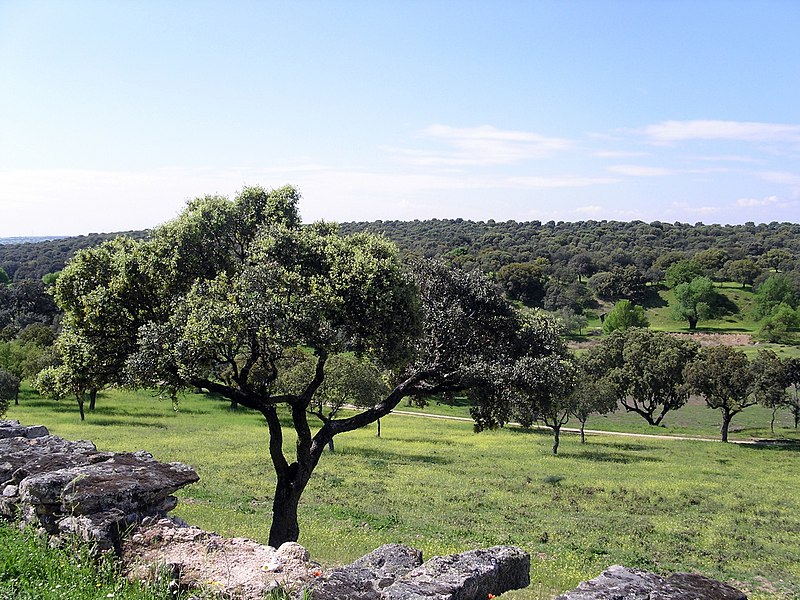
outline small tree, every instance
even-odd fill
[[[308,409],[309,413],[317,417],[323,424],[327,424],[335,418],[342,409],[348,406],[363,408],[374,407],[390,390],[383,379],[381,371],[374,365],[351,354],[335,354],[330,357],[325,365],[325,378],[313,397]],[[313,356],[300,352],[306,359],[287,372],[283,379],[295,379],[293,383],[285,386],[285,393],[300,393],[303,385],[313,374],[315,363]],[[330,450],[334,452],[334,441],[332,437],[328,445]]]
[[[615,386],[603,373],[592,373],[592,362],[585,354],[577,358],[577,381],[570,398],[571,414],[580,422],[580,436],[581,444],[585,443],[585,426],[588,419],[592,414],[607,414],[616,410],[618,398]]]
[[[744,288],[748,285],[752,285],[762,272],[762,270],[753,259],[746,258],[736,260],[728,261],[724,266],[720,275],[740,284]]]
[[[545,282],[547,278],[546,261],[541,260],[537,262],[513,263],[505,265],[497,271],[496,279],[510,299],[520,301],[529,306],[540,306],[545,294]]]
[[[643,307],[632,303],[628,300],[621,300],[616,303],[603,322],[603,328],[606,333],[611,333],[615,331],[624,331],[630,328],[645,328],[649,326],[649,322],[645,315]]]
[[[696,278],[704,275],[704,268],[697,262],[690,259],[683,259],[669,266],[666,271],[664,278],[666,287],[671,289],[683,283],[687,283]]]
[[[17,404],[20,387],[20,380],[15,375],[4,370],[0,369],[0,417],[4,416],[11,400],[14,399]]]
[[[778,342],[787,340],[792,337],[792,331],[797,329],[800,324],[800,315],[797,310],[785,303],[781,303],[774,308],[769,316],[765,317],[759,331],[759,335],[765,339],[772,342]]]
[[[576,313],[571,307],[565,306],[560,309],[557,314],[561,319],[564,325],[565,332],[573,332],[577,330],[580,336],[582,333],[582,329],[586,327],[588,321],[587,317],[583,314]]]
[[[720,411],[722,416],[721,431],[722,442],[727,442],[729,428],[732,418],[747,408],[758,402],[751,394],[753,386],[753,372],[750,367],[747,357],[743,352],[728,346],[715,346],[702,349],[696,359],[685,368],[684,375],[688,388],[703,397],[709,407]]]
[[[789,398],[785,390],[789,385],[785,363],[771,350],[759,349],[755,358],[751,361],[750,366],[753,382],[753,396],[758,403],[771,410],[770,432],[774,433],[774,425],[777,411],[788,405]]]
[[[513,412],[519,422],[525,427],[529,427],[535,422],[540,422],[551,429],[553,433],[552,453],[557,455],[560,442],[560,430],[567,423],[575,408],[575,398],[572,394],[576,381],[576,367],[574,359],[570,356],[551,355],[538,358],[526,358],[517,363],[515,371],[515,381],[518,392],[514,401]]]
[[[673,313],[676,319],[688,321],[690,331],[696,329],[697,323],[702,320],[710,319],[723,314],[722,299],[719,294],[714,288],[713,283],[708,277],[698,277],[687,283],[682,283],[675,287],[674,291],[676,302],[673,308]]]
[[[777,307],[783,304],[793,308],[797,308],[797,296],[792,283],[786,276],[780,275],[772,275],[765,280],[756,290],[755,294],[754,313],[755,318],[759,319],[771,316]]]
[[[784,367],[787,386],[793,387],[793,393],[789,395],[787,401],[791,412],[793,416],[794,428],[797,429],[800,424],[800,358],[788,358],[784,360]]]

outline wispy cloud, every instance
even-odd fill
[[[498,129],[492,126],[482,126],[470,128],[459,128],[442,125],[433,125],[420,132],[422,137],[443,144],[445,149],[418,149],[384,148],[389,152],[402,157],[414,164],[422,166],[486,166],[518,163],[523,161],[546,158],[572,147],[572,142],[566,139],[545,136],[531,132]]]
[[[683,202],[676,202],[671,204],[671,208],[675,211],[681,213],[700,216],[704,216],[717,214],[721,212],[720,206],[698,206]]]
[[[597,185],[605,185],[617,183],[620,179],[605,177],[556,176],[550,177],[528,176],[521,176],[504,179],[511,187],[536,188],[564,188],[585,187]]]
[[[755,174],[761,179],[773,183],[792,186],[796,187],[800,186],[800,174],[791,172],[775,171],[762,171]]]
[[[764,207],[778,204],[782,200],[777,196],[770,196],[763,198],[741,198],[736,201],[736,205],[739,207]]]
[[[636,151],[599,151],[593,153],[593,156],[600,158],[633,158],[647,156],[651,153],[646,152]]]
[[[660,177],[670,175],[674,173],[674,170],[658,167],[654,167],[638,165],[614,165],[608,167],[608,171],[622,175],[638,177]]]
[[[750,142],[783,142],[800,143],[800,125],[716,120],[697,120],[679,121],[671,120],[645,127],[641,132],[651,141],[657,143],[668,143],[693,140],[732,140]]]

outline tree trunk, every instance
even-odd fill
[[[585,430],[584,432],[585,426],[585,421],[581,421],[580,430],[580,442],[581,444],[585,444]]]
[[[89,393],[89,400],[90,398],[89,408],[90,412],[95,410],[96,403],[96,399],[98,391],[96,388],[92,388]]]
[[[275,548],[288,541],[296,542],[299,536],[298,509],[300,494],[295,492],[291,484],[280,485],[280,481],[276,487],[273,505],[273,515],[269,538],[269,545]]]
[[[774,433],[774,426],[776,418],[776,413],[778,409],[777,407],[774,407],[772,412],[770,426],[770,430],[773,435]]]
[[[77,402],[79,409],[80,416],[80,420],[83,421],[85,420],[84,405],[84,399],[82,394],[78,395],[77,396]]]
[[[721,435],[722,442],[728,442],[728,431],[730,423],[732,419],[733,415],[726,411],[723,411],[722,414]]]
[[[794,428],[798,430],[798,426],[800,423],[800,406],[794,406],[793,405],[792,410],[794,421]]]
[[[557,455],[560,439],[560,427],[553,427],[554,437],[554,441],[552,449],[552,454]]]
[[[15,394],[15,405],[18,406],[19,404],[19,390],[17,390]],[[797,417],[795,420],[795,428],[797,428]]]
[[[381,423],[380,419],[377,419],[377,430],[376,437],[380,438],[381,436]],[[797,428],[797,419],[796,421],[795,428]]]
[[[689,327],[690,330],[695,330],[697,325],[698,319],[693,317],[689,317],[688,319]]]
[[[230,410],[234,411],[238,410],[239,405],[238,402],[232,400],[230,404]]]

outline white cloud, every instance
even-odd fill
[[[674,171],[665,168],[636,165],[616,165],[608,167],[608,171],[622,175],[638,177],[658,177],[670,175],[674,173]]]
[[[776,171],[763,171],[756,174],[762,180],[774,183],[792,186],[800,186],[800,174],[790,172]]]
[[[700,216],[717,214],[721,211],[720,207],[714,206],[697,206],[683,202],[676,202],[671,205],[673,210],[692,215]]]
[[[579,215],[596,216],[602,214],[604,207],[597,205],[589,205],[575,208],[573,212]]]
[[[631,158],[648,156],[650,153],[646,152],[634,151],[599,151],[594,153],[593,152],[593,156],[601,158]]]
[[[528,176],[519,176],[506,178],[504,181],[512,187],[535,188],[562,188],[585,187],[597,185],[605,185],[615,183],[620,179],[604,177],[557,176],[550,177]]]
[[[764,198],[741,198],[736,201],[736,205],[739,207],[761,207],[774,205],[780,202],[780,198],[777,196],[771,196]]]
[[[572,147],[572,142],[562,138],[549,137],[526,131],[501,130],[491,126],[483,126],[471,128],[458,128],[442,125],[433,125],[420,132],[422,137],[440,142],[446,146],[446,150],[386,148],[384,150],[404,158],[413,164],[423,166],[485,166],[518,163],[527,160],[546,158]]]
[[[700,120],[674,121],[663,122],[645,127],[641,132],[652,141],[658,143],[667,143],[692,140],[733,140],[751,142],[800,142],[800,125],[716,120]]]

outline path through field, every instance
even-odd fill
[[[711,442],[722,442],[717,438],[650,434],[621,432],[586,429],[583,432],[588,435],[601,435],[670,440],[694,441]],[[471,418],[446,415],[440,415],[430,414],[412,411],[394,410],[391,414],[424,418],[452,420],[467,422],[472,422]],[[729,443],[749,445],[753,445],[770,443],[762,440],[729,440]],[[575,428],[562,427],[561,432],[574,433],[579,434],[581,429]],[[549,427],[534,424],[533,429],[549,430]],[[512,422],[506,425],[516,427],[522,427],[520,423]]]

